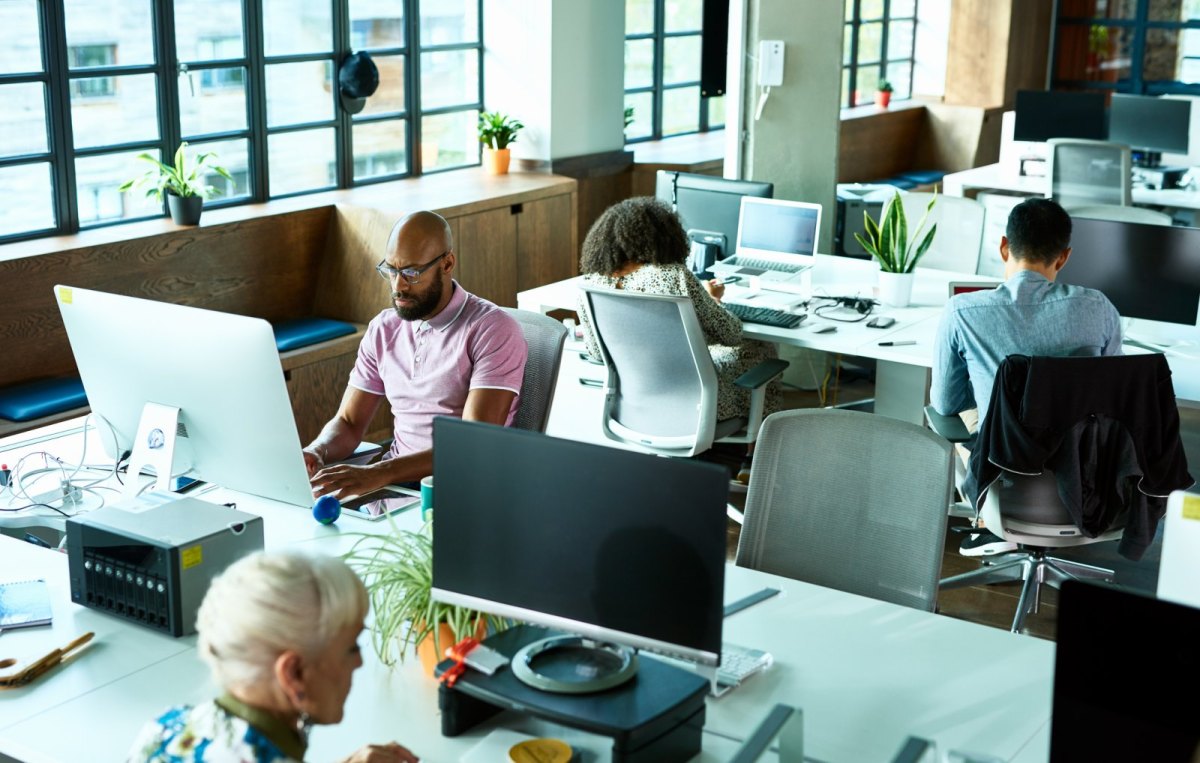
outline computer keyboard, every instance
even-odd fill
[[[735,255],[734,257],[719,263],[728,266],[749,268],[766,271],[773,271],[792,274],[802,272],[810,268],[810,264],[793,263],[770,259],[751,257],[743,255]]]
[[[796,328],[805,318],[806,314],[794,314],[770,308],[752,306],[739,303],[724,303],[725,307],[742,321],[783,328]]]
[[[720,665],[717,672],[717,682],[727,686],[736,686],[750,676],[770,666],[773,661],[771,654],[762,650],[749,648],[723,642]]]

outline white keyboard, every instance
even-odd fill
[[[803,272],[811,267],[807,264],[793,263],[763,258],[751,257],[743,255],[737,255],[716,264],[728,267],[746,268],[792,274]]]
[[[717,680],[719,684],[732,687],[738,685],[748,677],[769,667],[773,662],[773,658],[770,653],[761,650],[744,647],[728,643],[722,643],[721,662],[717,672]]]

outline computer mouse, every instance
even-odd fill
[[[813,326],[810,330],[814,333],[822,334],[835,332],[837,330],[837,326],[828,323],[826,324],[821,324]]]

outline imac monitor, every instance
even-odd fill
[[[1111,106],[1108,139],[1114,142],[1126,144],[1136,151],[1148,152],[1149,160],[1140,163],[1156,165],[1161,152],[1187,154],[1189,150],[1189,138],[1191,115],[1191,102],[1187,100],[1135,95],[1113,94]]]
[[[706,175],[666,171],[659,171],[656,176],[656,197],[672,206],[678,212],[691,244],[689,268],[700,277],[709,277],[712,264],[733,254],[733,248],[737,239],[742,196],[769,198],[773,197],[773,183],[733,180]]]
[[[1104,293],[1123,317],[1195,326],[1200,305],[1200,229],[1081,218],[1072,218],[1072,254],[1058,276],[1060,282],[1094,288]]]
[[[822,207],[818,204],[791,201],[743,197],[741,207],[736,252],[740,255],[790,255],[810,257],[816,255]]]
[[[1013,138],[1018,141],[1043,142],[1053,138],[1074,138],[1100,140],[1106,139],[1107,133],[1105,119],[1105,94],[1092,92],[1057,91],[1018,91],[1016,97],[1016,112]]]
[[[147,442],[151,451],[166,450],[162,444],[174,442],[175,454],[157,474],[161,480],[182,473],[232,489],[304,507],[311,507],[313,500],[296,425],[271,325],[260,319],[61,285],[53,289],[92,412],[103,420],[97,424],[110,457],[134,450],[129,472],[135,473],[136,454]],[[147,429],[148,438],[137,437],[147,409],[179,409],[177,426]]]
[[[441,417],[434,422],[434,474],[437,485],[436,530],[433,536],[433,599],[597,639],[716,665],[721,653],[725,556],[727,472],[715,464],[655,456],[549,437],[543,434]]]

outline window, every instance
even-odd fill
[[[841,103],[844,108],[873,102],[878,86],[885,79],[893,88],[893,100],[910,99],[912,91],[917,14],[917,0],[845,0],[845,14]]]
[[[1052,53],[1054,88],[1104,90],[1137,94],[1200,93],[1200,0],[1177,0],[1168,4],[1146,0],[1062,0],[1058,5],[1058,15]]]
[[[147,167],[139,155],[168,159],[182,140],[190,153],[213,152],[235,180],[206,176],[214,205],[245,203],[474,165],[480,161],[475,122],[483,101],[481,0],[38,0],[0,0],[0,242],[164,215],[160,202],[114,190]],[[380,87],[357,114],[343,108],[337,85],[337,65],[355,51],[369,51],[380,72]]]
[[[676,135],[723,128],[724,116],[723,97],[704,98],[700,93],[700,84],[703,0],[626,0],[625,82],[626,142],[657,139]]]

